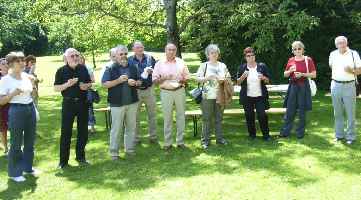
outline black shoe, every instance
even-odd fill
[[[300,136],[297,136],[297,139],[303,139],[304,137],[304,135]]]
[[[66,163],[59,163],[58,167],[56,168],[59,169],[64,169],[70,167],[70,165]]]
[[[154,138],[150,139],[149,138],[149,143],[152,144],[158,144],[158,139]]]
[[[289,136],[288,135],[280,134],[279,133],[278,138],[288,138]]]
[[[220,141],[215,142],[217,143],[215,144],[222,145],[228,145],[228,142],[224,139]]]
[[[164,151],[169,152],[170,152],[170,150],[174,147],[171,145],[167,146],[165,146],[163,147]]]
[[[249,140],[253,141],[254,140],[256,139],[256,136],[248,136]]]
[[[187,149],[186,148],[185,144],[179,144],[178,143],[177,148],[183,149]]]
[[[345,139],[343,138],[336,138],[335,137],[334,142],[339,142]]]
[[[270,141],[271,141],[271,137],[269,136],[265,137],[262,139],[267,142]]]
[[[209,144],[205,144],[207,143],[203,144],[202,143],[202,147],[205,151],[206,150],[209,148]]]
[[[76,159],[76,160],[80,166],[86,166],[91,164],[86,160],[84,159]]]

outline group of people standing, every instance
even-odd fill
[[[164,139],[164,151],[169,152],[174,148],[172,132],[173,122],[173,110],[176,110],[176,147],[182,149],[186,148],[183,136],[185,129],[186,85],[191,75],[184,61],[176,56],[177,48],[174,44],[170,43],[165,46],[165,58],[156,62],[151,55],[144,53],[144,45],[139,41],[135,41],[132,48],[134,55],[128,57],[128,47],[120,45],[110,50],[110,60],[101,72],[101,85],[108,90],[108,101],[112,120],[109,149],[111,160],[120,160],[120,149],[123,145],[126,157],[135,155],[136,145],[141,143],[140,136],[141,132],[140,117],[143,103],[145,104],[149,139],[150,144],[158,144],[157,125],[156,117],[157,109],[155,86],[159,86],[162,111]],[[11,137],[9,159],[9,177],[16,181],[24,181],[23,173],[35,173],[32,163],[34,155],[34,145],[36,125],[35,108],[32,94],[36,87],[32,77],[24,73],[23,54],[19,53],[10,53],[5,59],[0,62],[1,71],[3,71],[4,63],[12,69],[10,74],[3,77],[0,81],[0,105],[9,105],[9,125]],[[81,58],[80,54],[76,49],[70,48],[65,51],[64,56],[65,65],[58,69],[55,76],[54,89],[62,94],[61,128],[59,168],[63,169],[69,166],[70,147],[73,124],[76,116],[77,123],[76,160],[81,165],[89,165],[85,155],[85,149],[88,139],[88,121],[90,113],[87,101],[87,92],[91,88],[94,81]],[[357,75],[361,73],[361,61],[357,52],[348,48],[347,37],[340,36],[335,39],[336,50],[330,54],[329,62],[332,72],[331,92],[335,119],[335,141],[346,139],[347,144],[351,144],[355,139],[355,113],[356,97],[355,82]],[[202,127],[201,144],[203,149],[208,149],[211,144],[210,136],[212,132],[211,128],[214,124],[217,145],[227,145],[228,141],[224,137],[222,122],[225,105],[220,99],[221,92],[226,89],[225,84],[231,77],[226,65],[220,61],[220,50],[216,44],[209,44],[205,50],[207,61],[200,65],[196,74],[196,80],[202,87],[202,99],[200,107],[202,111]],[[316,66],[312,58],[304,55],[305,47],[301,41],[296,41],[292,43],[292,56],[288,61],[284,70],[284,77],[289,79],[289,84],[284,103],[286,110],[284,117],[284,123],[280,131],[279,137],[290,137],[296,113],[299,120],[296,130],[297,139],[301,139],[305,136],[306,112],[312,109],[312,99],[309,79],[316,79]],[[239,67],[236,84],[241,85],[239,96],[239,101],[244,110],[250,140],[256,139],[255,116],[257,116],[264,141],[271,140],[266,110],[270,109],[269,96],[266,85],[270,82],[271,78],[267,65],[257,61],[254,48],[248,47],[243,50],[243,55],[246,62]],[[347,118],[347,130],[344,134],[344,111]],[[24,144],[23,153],[20,147]]]

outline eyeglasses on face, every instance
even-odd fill
[[[14,60],[14,62],[19,63],[24,62],[24,58],[16,58],[18,59]]]
[[[78,58],[79,56],[79,54],[74,54],[69,56],[72,58]]]
[[[294,48],[291,50],[296,51],[301,51],[303,49],[301,48]]]

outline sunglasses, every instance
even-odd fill
[[[121,53],[118,55],[123,56],[125,56],[129,54],[127,53]]]
[[[24,62],[24,58],[18,58],[15,60],[13,61],[19,63]]]
[[[79,54],[74,54],[69,56],[72,58],[76,58],[79,57]]]
[[[298,50],[299,51],[303,49],[301,48],[294,48],[291,50],[296,51]]]
[[[256,55],[252,54],[248,54],[250,55],[246,55],[246,57],[254,57]]]

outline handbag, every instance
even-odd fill
[[[310,78],[308,78],[309,83],[311,92],[311,96],[315,96],[317,92],[317,86],[315,82],[315,81]],[[305,60],[307,71],[307,73],[309,73],[308,62],[308,58],[309,57],[305,56]]]
[[[358,79],[357,75],[355,73],[355,84],[356,92],[356,96],[360,96],[359,95],[361,91],[361,85],[359,80]],[[356,70],[356,63],[355,63],[353,51],[351,51],[353,62],[354,66],[354,70]]]
[[[190,93],[194,101],[198,104],[200,104],[202,100],[203,91],[204,83],[203,81],[202,87],[200,87],[200,83],[199,82],[197,88],[194,89],[190,91]],[[205,77],[207,69],[207,62],[206,65],[204,72],[203,77]]]
[[[90,103],[99,103],[100,101],[100,96],[98,92],[98,91],[91,89],[89,89],[87,95],[87,101]]]

